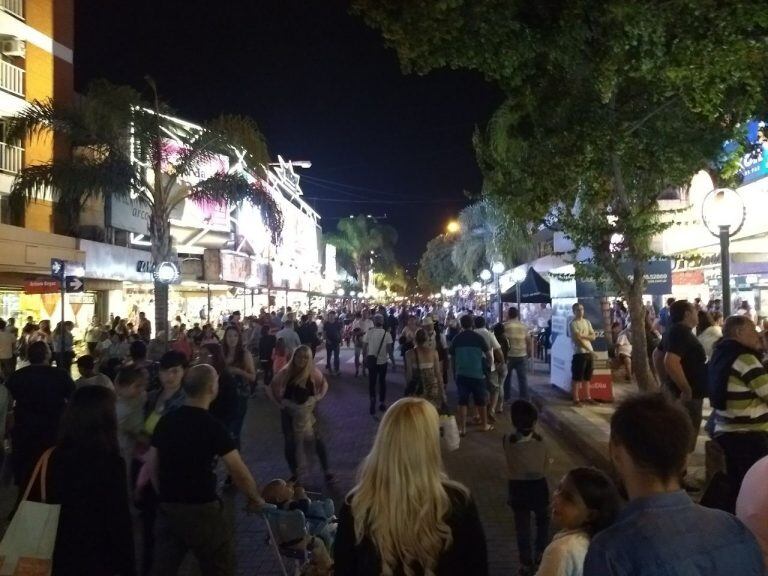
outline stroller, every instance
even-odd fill
[[[311,565],[313,553],[308,546],[301,546],[306,540],[308,536],[314,536],[323,542],[327,550],[331,551],[336,531],[336,521],[334,502],[330,499],[312,501],[307,516],[300,510],[281,510],[273,505],[267,505],[260,513],[264,518],[267,529],[269,543],[277,557],[283,576],[289,576],[287,565],[293,565],[291,575],[296,576],[305,574]]]

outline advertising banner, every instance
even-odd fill
[[[644,294],[662,296],[672,293],[672,265],[671,260],[667,259],[655,260],[647,262],[644,277],[645,283]],[[621,266],[622,271],[626,274],[627,278],[632,281],[633,275],[632,270],[633,264],[630,262],[624,262]]]
[[[605,331],[603,315],[604,298],[596,292],[594,283],[558,278],[558,274],[565,275],[575,273],[571,265],[551,271],[550,280],[550,288],[552,299],[552,339],[550,383],[570,394],[572,390],[571,367],[573,348],[570,331],[570,324],[573,319],[572,306],[578,302],[584,306],[585,318],[590,321],[597,337],[592,344],[595,352],[593,377],[590,384],[590,394],[593,399],[608,402],[613,400],[612,380],[607,350],[608,346]]]
[[[108,207],[109,225],[115,228],[139,234],[149,235],[150,208],[146,203],[140,200],[123,197],[107,196]]]

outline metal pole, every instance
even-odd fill
[[[498,322],[503,324],[503,308],[501,299],[500,284],[500,274],[496,274],[496,292],[498,303],[497,302],[498,308]]]
[[[210,324],[211,323],[210,314],[212,309],[211,300],[211,293],[210,284],[207,284],[207,306],[206,323]]]
[[[520,308],[521,304],[520,299],[520,283],[519,281],[516,285],[516,292],[517,306],[520,319],[522,316]]]
[[[65,297],[66,295],[65,276],[62,275],[61,280],[61,312],[60,337],[60,348],[59,355],[56,360],[58,368],[63,368],[63,361],[65,354],[65,330],[64,326],[65,320]]]
[[[731,314],[731,299],[730,276],[730,256],[729,252],[730,232],[730,226],[719,226],[720,251],[721,263],[722,289],[722,309],[724,318],[728,318]]]

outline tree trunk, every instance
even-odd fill
[[[631,332],[632,354],[631,360],[633,373],[637,381],[638,387],[641,391],[650,391],[656,388],[655,379],[650,369],[647,351],[647,341],[645,327],[645,309],[642,297],[643,283],[644,283],[642,271],[635,267],[633,280],[628,295],[628,303],[632,328]]]
[[[150,234],[152,242],[151,251],[154,266],[172,259],[171,248],[170,228],[167,220],[163,214],[157,214],[158,208],[153,207],[150,223]],[[155,280],[154,284],[155,302],[155,326],[156,334],[164,333],[163,342],[166,349],[169,335],[168,328],[168,309],[169,289],[168,285]]]

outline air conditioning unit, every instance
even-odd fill
[[[25,57],[25,42],[22,40],[14,38],[2,40],[1,50],[3,55],[10,56]]]

